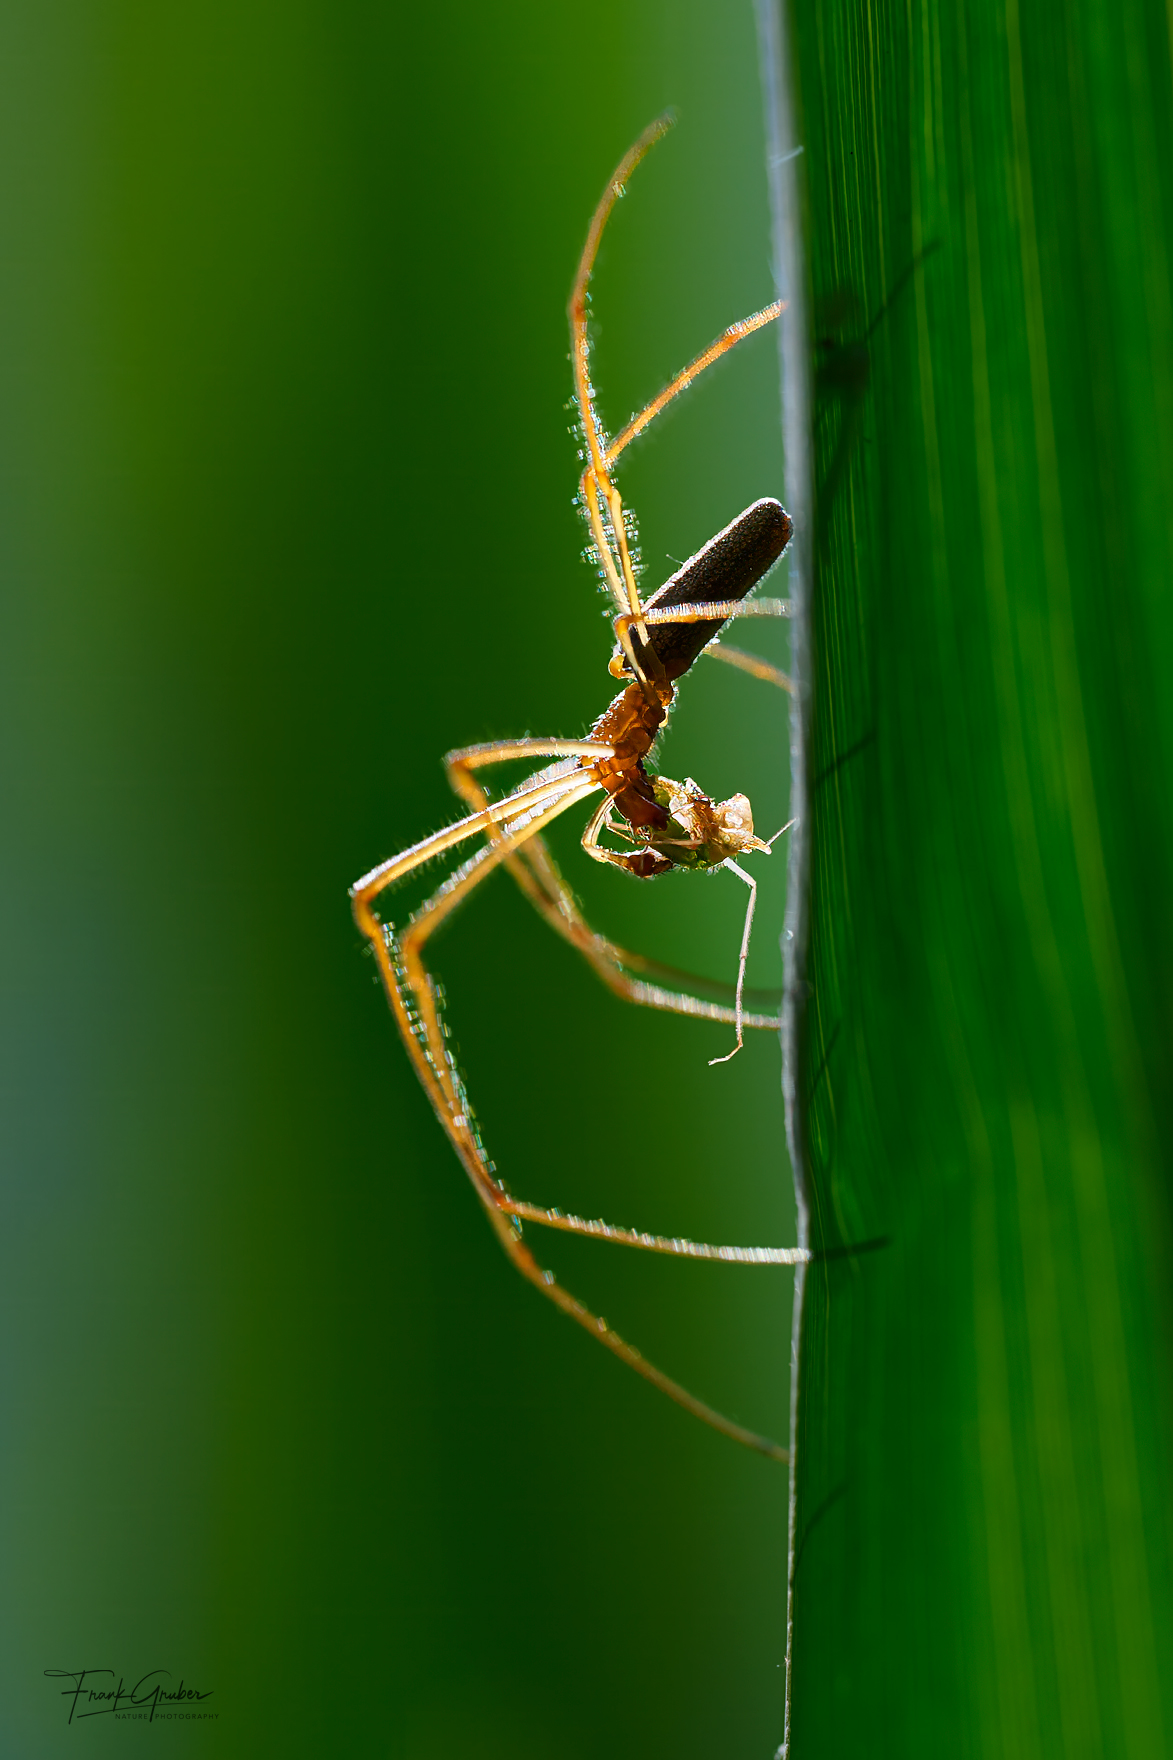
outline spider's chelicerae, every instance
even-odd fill
[[[657,1252],[743,1264],[795,1264],[809,1257],[803,1249],[719,1246],[641,1233],[530,1204],[511,1196],[488,1160],[443,1031],[437,991],[422,958],[429,937],[459,903],[502,863],[553,929],[576,946],[613,991],[633,1002],[732,1024],[739,1050],[745,1028],[777,1029],[777,1019],[744,1011],[744,978],[757,886],[738,858],[771,849],[754,831],[750,802],[741,794],[716,803],[690,779],[674,781],[647,769],[682,677],[703,652],[788,689],[790,680],[769,664],[717,641],[731,617],[787,615],[785,602],[747,597],[786,549],[793,523],[776,499],[759,499],[692,557],[645,603],[638,590],[623,507],[611,473],[626,446],[711,363],[780,314],[780,301],[731,326],[609,442],[596,414],[588,367],[587,289],[603,228],[633,169],[671,124],[661,117],[644,132],[615,170],[592,218],[569,304],[575,390],[587,450],[580,495],[598,556],[616,607],[611,673],[624,686],[582,740],[524,738],[477,745],[447,754],[446,773],[468,816],[375,867],[351,890],[355,919],[371,945],[408,1054],[505,1250],[522,1275],[639,1373],[707,1424],[774,1458],[787,1459],[779,1445],[734,1423],[663,1374],[537,1264],[521,1234],[524,1221]],[[646,979],[667,974],[656,963],[615,946],[589,927],[541,836],[554,819],[593,796],[600,796],[581,838],[588,856],[645,880],[675,869],[709,872],[727,868],[750,889],[732,1009]],[[455,870],[399,931],[375,913],[380,894],[424,863],[477,837],[484,844]],[[555,760],[502,799],[491,801],[476,773],[493,764],[534,757]]]

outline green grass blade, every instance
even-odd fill
[[[802,1340],[793,1696],[793,1753],[1159,1756],[1173,1735],[1167,1668],[1173,1609],[1167,1493],[1170,1456],[1169,1170],[1173,705],[1165,684],[1173,654],[1173,84],[1166,14],[1152,3],[1023,9],[1013,0],[976,5],[796,9],[793,23],[804,111],[815,324],[836,289],[855,293],[857,337],[920,253],[933,249],[870,339],[870,385],[825,398],[817,437],[820,481],[847,465],[825,520],[815,595],[811,945],[805,1058],[814,1247],[888,1242],[811,1267]]]

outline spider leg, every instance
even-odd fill
[[[538,804],[580,789],[573,768],[568,767],[561,775],[532,778],[517,791],[428,837],[397,856],[377,865],[351,887],[350,892],[356,913],[390,884],[405,876],[419,866],[478,833],[489,833],[494,825],[528,811]],[[589,742],[578,742],[586,753],[610,756],[611,748]],[[591,782],[584,792],[592,792],[597,785]]]
[[[735,1008],[695,994],[695,987],[709,987],[720,993],[732,994],[732,986],[683,972],[620,946],[590,928],[542,838],[534,837],[510,864],[523,890],[553,929],[580,951],[605,984],[623,1000],[668,1012],[728,1024],[735,1022]],[[779,1015],[751,1011],[742,1016],[746,1028],[778,1031]],[[646,981],[663,978],[664,984]]]
[[[580,491],[594,542],[609,588],[621,613],[627,613],[628,622],[619,627],[619,639],[634,676],[646,689],[663,674],[656,655],[648,644],[621,497],[611,477],[611,468],[628,444],[707,368],[742,340],[778,317],[786,303],[779,301],[728,327],[627,424],[614,441],[607,441],[596,412],[589,368],[588,289],[601,237],[617,198],[624,193],[626,181],[648,151],[672,125],[671,115],[654,120],[624,156],[608,183],[593,215],[568,304],[576,395],[589,459],[580,481]],[[639,650],[629,631],[635,625]]]
[[[630,420],[617,437],[604,446],[592,402],[587,425],[590,460],[580,478],[580,494],[611,591],[622,610],[625,602],[635,622],[642,622],[636,614],[639,601],[629,557],[621,497],[612,480],[610,469],[629,443],[639,435],[669,403],[690,386],[703,371],[748,336],[772,322],[785,308],[785,302],[779,301],[730,326],[670,382],[655,398]],[[585,369],[586,339],[584,306],[582,312],[582,345],[584,368],[579,384],[580,408],[593,397]],[[599,501],[601,493],[618,546],[618,568],[615,550],[604,531]],[[619,638],[629,661],[639,676],[626,627]],[[572,300],[572,334],[577,338],[576,309]]]
[[[688,985],[710,983],[625,950],[590,928],[542,837],[535,832],[520,845],[511,839],[504,861],[517,884],[553,930],[578,950],[612,992],[632,1003],[731,1025],[737,1019],[734,1009],[691,994]],[[532,751],[540,742],[515,742],[511,747],[475,746],[448,753],[444,760],[448,779],[455,793],[472,809],[484,811],[491,802],[472,771],[494,762]],[[749,1013],[742,1016],[745,1027],[778,1031],[778,1014]],[[610,804],[606,799],[584,833],[584,846],[594,827],[595,839]],[[636,972],[677,981],[685,989],[669,988],[632,975]],[[489,835],[496,837],[507,836],[495,825]],[[556,741],[541,744],[540,750],[548,752]],[[599,850],[597,859],[603,859],[607,852]]]
[[[648,427],[657,415],[704,371],[740,342],[777,318],[786,308],[786,301],[778,301],[731,325],[674,377],[666,387],[629,421],[616,438],[608,444],[604,456],[606,467],[613,465],[626,446]]]
[[[560,1231],[587,1235],[614,1243],[672,1255],[738,1264],[791,1265],[809,1262],[811,1255],[808,1248],[776,1248],[746,1247],[700,1243],[677,1237],[664,1237],[610,1225],[601,1220],[588,1221],[555,1209],[545,1209],[507,1196],[502,1207],[518,1218]]]
[[[720,1002],[727,1020],[732,1020],[735,985],[724,980],[687,972],[655,959],[615,945],[614,950],[624,969],[629,973],[667,986],[671,995],[683,996],[685,1009],[673,1012],[692,1012],[689,999],[706,1002],[716,1000]],[[770,1030],[777,1030],[778,1010],[781,1005],[781,989],[767,987],[747,987],[745,994],[758,1014],[756,1023],[747,1015],[746,1024],[770,1024]],[[762,1015],[761,1010],[774,1009],[774,1013]],[[646,1000],[641,996],[630,998],[635,1001]]]
[[[754,655],[716,640],[701,652],[705,655],[724,662],[752,676],[773,684],[793,695],[795,687],[792,679],[778,668]]]
[[[409,1056],[509,1258],[524,1277],[608,1349],[690,1413],[740,1443],[779,1461],[789,1457],[777,1444],[733,1422],[662,1373],[601,1319],[555,1282],[554,1274],[540,1267],[522,1239],[519,1215],[494,1174],[479,1138],[458,1072],[450,1055],[440,1015],[439,995],[421,956],[425,941],[457,904],[528,839],[599,785],[585,778],[552,800],[547,796],[514,812],[517,821],[466,862],[416,911],[400,937],[376,917],[372,906],[377,893],[407,869],[401,859],[384,865],[353,891],[356,920],[373,948],[387,996]],[[582,1224],[551,1211],[547,1220],[572,1232],[597,1233],[606,1225]],[[655,1250],[706,1256],[703,1248],[646,1237]],[[461,823],[491,833],[493,822],[482,812]],[[711,1249],[708,1256],[735,1257],[736,1249]],[[630,1231],[616,1231],[612,1238],[631,1236],[630,1245],[645,1244]],[[546,1213],[525,1207],[532,1220],[546,1219]],[[540,789],[528,790],[530,802]],[[763,1262],[748,1255],[743,1262]]]
[[[733,618],[756,617],[791,617],[792,606],[789,600],[750,598],[679,605],[651,606],[642,608],[639,621],[641,626],[706,622],[726,622]],[[701,651],[790,692],[794,690],[793,681],[776,667],[739,649],[725,646],[715,639]],[[630,661],[632,616],[622,614],[614,619],[613,626],[619,646]]]
[[[433,990],[421,967],[408,986],[416,999],[409,1005],[396,971],[397,950],[392,930],[374,913],[374,901],[384,889],[437,855],[478,833],[489,834],[497,821],[511,813],[518,823],[515,834],[525,825],[537,830],[597,787],[585,774],[581,781],[563,780],[552,797],[550,783],[524,789],[434,835],[374,868],[350,889],[356,924],[372,946],[389,1001],[417,1074],[471,1174],[457,1123],[471,1141],[468,1121],[462,1118],[458,1083],[444,1048]],[[434,919],[433,927],[470,888],[497,866],[507,845],[494,841],[448,878],[423,908],[423,915]]]
[[[751,598],[742,600],[706,601],[688,604],[643,607],[640,620],[646,625],[683,624],[702,622],[726,622],[734,618],[755,617],[788,618],[792,615],[791,601],[765,598]],[[635,620],[627,614],[622,614],[614,620],[615,633],[625,653],[631,626]]]
[[[671,115],[663,115],[646,128],[620,162],[607,185],[593,215],[568,304],[575,389],[590,461],[583,480],[589,524],[609,587],[620,610],[626,610],[638,627],[640,622],[641,602],[632,565],[621,499],[609,475],[605,438],[595,408],[589,369],[589,338],[587,320],[588,287],[602,234],[616,200],[623,194],[626,181],[644,156],[673,123]],[[636,678],[646,686],[648,675],[657,676],[658,664],[641,631],[641,658],[649,666],[646,673],[629,635],[624,636],[625,652]]]

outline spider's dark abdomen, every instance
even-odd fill
[[[791,519],[776,499],[764,498],[754,503],[707,543],[646,601],[648,608],[744,599],[787,547],[793,528]],[[649,639],[670,680],[679,678],[722,629],[721,621],[649,625]]]

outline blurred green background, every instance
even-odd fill
[[[620,206],[595,281],[596,379],[613,428],[724,325],[772,298],[759,72],[751,3],[415,8],[346,4],[14,4],[0,13],[0,350],[3,471],[6,1134],[3,1743],[20,1760],[120,1752],[138,1737],[105,1717],[71,1729],[46,1668],[166,1669],[212,1694],[218,1721],[143,1736],[184,1754],[404,1756],[768,1755],[781,1734],[786,1477],[683,1416],[537,1299],[508,1268],[411,1073],[348,914],[345,886],[365,868],[454,816],[438,761],[449,746],[522,732],[578,735],[607,700],[609,639],[577,520],[564,301],[590,212],[613,163],[643,125],[670,103],[681,119]],[[519,1195],[672,1233],[754,1243],[794,1239],[774,1040],[759,1034],[732,1066],[708,1070],[723,1030],[629,1009],[608,996],[499,876],[436,946],[454,1032],[492,1154]],[[560,1276],[673,1375],[747,1424],[785,1434],[791,1274],[642,1260],[588,1243],[541,1240]],[[622,479],[656,581],[753,498],[781,488],[776,344],[767,333],[726,363],[636,448]],[[786,818],[786,699],[715,665],[689,683],[664,764],[718,795],[745,788],[767,833]],[[572,825],[556,841],[595,922],[629,946],[731,977],[745,896],[732,880],[673,877],[645,890],[582,862]],[[752,981],[778,984],[783,862],[764,869]],[[783,631],[754,632],[760,650],[785,658]]]
[[[800,1371],[798,1537],[794,1630],[794,1755],[1165,1760],[1173,1742],[1173,1344],[1171,1192],[1173,604],[1173,85],[1168,9],[1158,0],[1063,0],[1053,5],[822,1],[796,10],[816,334],[853,335],[904,286],[870,343],[871,386],[841,489],[826,514],[816,605],[811,983],[806,1062],[814,1247],[887,1237],[885,1249],[830,1259],[810,1271]],[[824,397],[818,433],[821,473],[831,473],[847,399]]]

